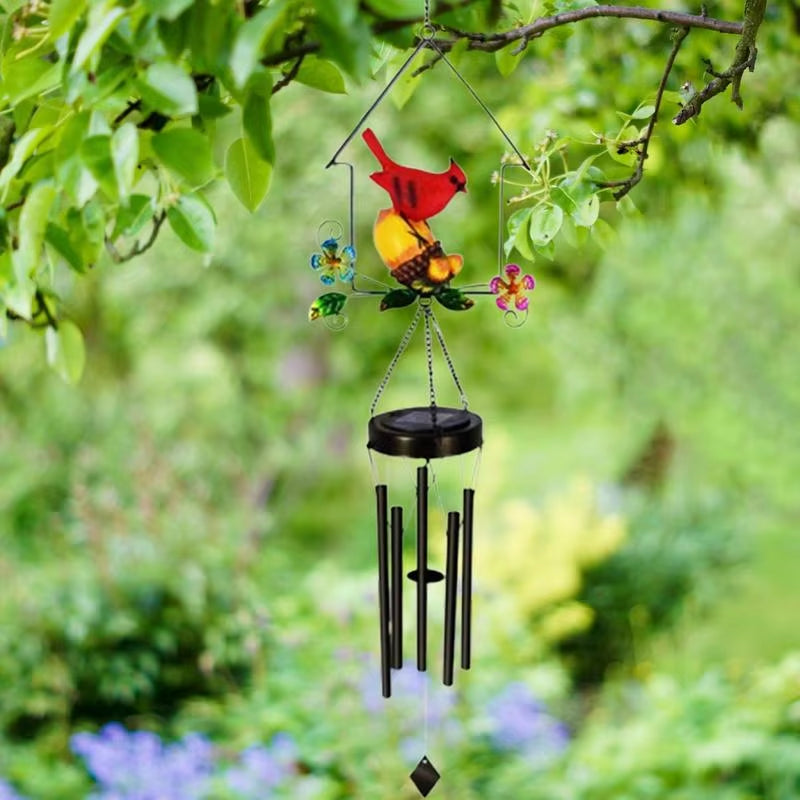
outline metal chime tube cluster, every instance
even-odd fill
[[[455,657],[458,591],[459,577],[461,582],[461,667],[468,670],[471,665],[471,603],[474,489],[464,489],[462,510],[448,512],[446,574],[428,568],[428,466],[417,468],[416,505],[417,517],[416,568],[407,575],[417,584],[417,670],[427,670],[427,590],[430,583],[445,580],[444,638],[443,645],[443,683],[448,686],[453,684]],[[388,507],[388,485],[379,483],[376,487],[380,637],[382,695],[387,698],[391,696],[391,669],[401,669],[403,656],[402,585],[403,577],[403,509],[399,506]],[[459,576],[459,550],[461,550],[461,567]]]

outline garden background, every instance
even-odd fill
[[[591,800],[789,800],[800,796],[799,505],[800,141],[795,19],[787,2],[768,9],[755,72],[746,75],[744,112],[720,96],[690,125],[671,127],[685,81],[703,82],[703,57],[723,65],[735,41],[693,31],[677,62],[641,183],[619,204],[590,177],[594,219],[568,214],[551,247],[535,239],[509,255],[537,277],[527,325],[509,329],[489,297],[468,311],[438,313],[472,408],[484,418],[485,443],[477,493],[473,668],[446,690],[432,669],[427,690],[411,664],[395,677],[394,698],[380,699],[372,487],[365,442],[369,403],[410,317],[407,308],[380,313],[372,300],[350,301],[348,329],[336,333],[306,315],[321,286],[309,263],[323,219],[346,221],[346,176],[324,166],[399,62],[394,50],[370,51],[376,78],[353,81],[340,53],[348,94],[294,81],[271,98],[274,170],[264,203],[251,215],[222,180],[203,186],[215,216],[215,241],[205,254],[186,248],[186,228],[164,226],[153,248],[124,264],[103,255],[89,272],[53,272],[62,315],[83,332],[87,365],[76,384],[46,365],[44,334],[20,320],[8,321],[0,358],[0,798],[86,798],[413,798],[407,775],[426,749],[443,776],[435,797]],[[670,47],[669,28],[642,22],[606,20],[549,32],[520,55],[456,52],[455,61],[524,151],[561,176],[594,153],[610,177],[624,176],[633,162],[613,146],[630,121],[644,120]],[[382,106],[373,125],[397,160],[437,169],[453,154],[470,176],[469,190],[437,219],[436,232],[449,251],[464,253],[466,282],[488,280],[497,270],[496,170],[505,144],[472,99],[439,63]],[[370,241],[371,223],[385,196],[367,180],[371,157],[356,139],[358,268],[385,278]],[[387,403],[426,402],[424,350],[416,340],[387,391]],[[241,122],[236,113],[215,121],[213,156],[218,167]],[[431,589],[433,666],[439,661],[442,591]],[[410,488],[414,469],[396,465],[392,479]],[[714,14],[735,19],[742,10],[730,2],[715,4]],[[7,3],[6,23],[23,6]]]

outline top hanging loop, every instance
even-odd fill
[[[434,39],[436,35],[436,27],[432,24],[430,14],[430,0],[425,0],[424,5],[424,16],[423,25],[420,34],[420,39],[424,41],[430,41]]]

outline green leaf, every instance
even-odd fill
[[[60,83],[61,73],[60,66],[39,58],[26,57],[20,58],[14,50],[9,50],[2,62],[2,94],[8,97],[9,101],[15,105],[27,98],[45,93],[56,87]]]
[[[39,264],[49,213],[56,196],[56,189],[53,181],[45,181],[37,184],[31,189],[21,211],[19,221],[19,245],[15,261],[15,267],[23,274],[27,276],[33,273]]]
[[[335,292],[320,295],[311,305],[309,309],[309,320],[312,321],[322,317],[334,316],[340,313],[347,301],[347,295]]]
[[[389,309],[405,307],[413,303],[417,297],[417,292],[410,289],[395,289],[388,292],[381,298],[380,309],[382,311]]]
[[[371,0],[369,4],[370,9],[382,17],[400,19],[412,18],[419,14],[420,8],[420,4],[419,0]]]
[[[171,20],[175,19],[195,1],[193,0],[141,0],[142,6],[152,14],[164,19]]]
[[[193,80],[182,68],[175,64],[163,62],[159,62],[151,65],[136,83],[139,93],[146,104],[152,108],[170,117],[193,114],[197,113],[198,107],[197,91]]]
[[[55,149],[54,158],[54,175],[59,186],[78,207],[83,207],[98,189],[98,183],[89,171],[80,156],[81,144],[87,136],[90,117],[89,112],[83,112],[72,117],[63,126],[60,139]]]
[[[119,236],[136,236],[152,219],[155,209],[153,198],[147,195],[134,194],[129,197],[127,206],[121,208],[117,216],[113,235],[115,239]]]
[[[73,244],[67,231],[53,223],[48,223],[45,235],[45,240],[67,263],[75,272],[84,273],[87,271],[86,266],[79,252]]]
[[[232,112],[232,108],[224,103],[218,96],[205,93],[198,95],[198,113],[205,119],[218,119],[224,117]]]
[[[591,230],[591,237],[603,251],[611,248],[615,244],[618,237],[617,231],[603,219],[598,219]]]
[[[564,212],[560,206],[542,203],[532,210],[529,229],[531,240],[536,247],[545,247],[551,242],[560,229],[564,218]]]
[[[126,9],[119,7],[114,7],[103,13],[103,6],[97,6],[98,13],[90,12],[90,21],[80,38],[77,45],[70,70],[74,74],[84,67],[91,57],[99,50],[110,35],[121,18],[126,13]]]
[[[87,0],[52,0],[50,8],[49,19],[50,37],[55,40],[65,33],[67,33],[82,14],[86,8]]]
[[[322,46],[320,55],[338,64],[348,73],[357,78],[366,76],[369,66],[371,47],[371,31],[365,17],[359,13],[357,0],[319,0],[316,4],[317,12],[316,24],[319,30],[319,35]]]
[[[270,48],[273,37],[283,31],[286,6],[282,0],[278,0],[260,11],[239,28],[234,42],[229,65],[235,84],[239,89],[243,88],[263,56]]]
[[[498,70],[503,77],[507,77],[512,74],[522,60],[523,53],[513,53],[518,43],[514,43],[514,45],[508,46],[496,51],[495,56],[496,65]]]
[[[421,83],[421,74],[415,75],[416,71],[426,63],[427,57],[425,51],[420,51],[397,80],[391,91],[390,97],[396,108],[402,109],[412,96]],[[409,56],[404,50],[399,52],[387,62],[387,76],[393,76]]]
[[[165,166],[185,180],[194,188],[204,185],[214,177],[215,171],[210,145],[207,138],[199,132],[190,128],[175,128],[155,135],[151,141],[153,151]]]
[[[633,119],[641,120],[650,118],[654,114],[656,109],[654,105],[643,105],[636,109],[631,116],[632,120]]]
[[[347,93],[343,75],[333,63],[313,56],[307,56],[303,61],[295,78],[296,81],[316,89],[330,93]]]
[[[138,129],[131,123],[125,123],[113,135],[111,139],[111,154],[119,192],[121,198],[126,199],[131,191],[136,180],[136,171],[139,155],[139,148]]]
[[[47,362],[67,383],[78,384],[84,369],[86,357],[84,340],[81,332],[75,324],[68,320],[60,321],[58,328],[48,327],[45,334]]]
[[[504,244],[504,251],[507,258],[515,247],[524,258],[530,261],[535,261],[535,257],[531,248],[529,233],[529,224],[532,208],[528,208],[518,210],[512,214],[507,223],[509,235]]]
[[[232,143],[228,149],[225,160],[225,173],[229,183],[235,195],[246,208],[252,212],[260,205],[268,190],[271,181],[272,167],[269,163],[263,161],[248,140],[244,138],[239,138]]]
[[[12,157],[0,173],[0,191],[5,195],[12,179],[16,177],[29,157],[33,154],[38,146],[53,130],[49,127],[31,129],[21,136],[14,147]]]
[[[167,218],[171,228],[186,245],[193,249],[204,252],[210,252],[213,247],[215,228],[214,216],[207,203],[197,194],[180,195],[176,204],[170,207],[167,212]]]
[[[597,221],[599,214],[600,203],[598,194],[593,194],[578,204],[571,215],[576,225],[586,227],[590,227]]]
[[[80,154],[84,164],[97,181],[105,194],[111,199],[118,199],[119,191],[111,149],[111,137],[107,135],[93,135],[84,140],[80,149]]]
[[[434,293],[434,296],[441,305],[450,310],[458,311],[467,310],[474,306],[474,301],[459,290],[454,288],[447,288]]]
[[[249,142],[262,160],[270,164],[274,164],[275,158],[275,152],[272,134],[272,125],[269,96],[265,97],[261,93],[249,92],[242,111],[242,121],[244,131]]]

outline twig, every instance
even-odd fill
[[[153,246],[157,238],[159,231],[167,216],[165,211],[161,211],[153,216],[152,221],[152,227],[149,237],[142,243],[137,241],[127,253],[120,253],[113,241],[107,237],[105,239],[105,247],[110,256],[115,263],[122,263],[131,259],[141,254]]]
[[[638,154],[636,166],[633,173],[626,180],[605,182],[601,185],[605,188],[617,188],[613,195],[614,199],[618,201],[630,192],[642,179],[645,161],[648,157],[648,149],[657,121],[667,82],[679,51],[683,42],[690,32],[689,28],[684,27],[675,30],[672,48],[666,63],[657,91],[654,104],[654,109],[645,132],[640,138],[628,144],[632,146],[638,146]]]
[[[297,75],[304,59],[305,59],[306,55],[302,55],[297,58],[295,62],[288,71],[284,73],[280,80],[277,81],[274,85],[271,92],[273,95],[290,84],[291,82]]]
[[[705,102],[724,91],[731,84],[731,99],[740,109],[743,105],[740,90],[742,76],[746,70],[753,71],[757,59],[756,36],[763,19],[766,7],[766,0],[746,0],[741,36],[736,48],[733,62],[730,68],[722,73],[715,74],[715,78],[687,102],[673,120],[674,124],[680,125],[699,115]]]

